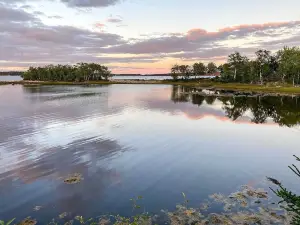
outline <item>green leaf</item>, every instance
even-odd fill
[[[8,221],[6,225],[9,225],[16,219],[15,218],[11,219],[10,221]]]
[[[5,225],[4,221],[0,220],[0,225]]]
[[[184,192],[182,192],[183,197],[186,198],[186,196]]]
[[[143,199],[143,196],[138,196],[138,199]]]

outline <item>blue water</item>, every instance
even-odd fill
[[[294,176],[286,166],[294,163],[293,154],[299,155],[299,127],[297,123],[289,127],[278,123],[269,117],[261,124],[255,123],[253,113],[250,108],[246,110],[234,121],[228,114],[232,99],[204,98],[201,104],[191,95],[181,97],[181,89],[166,85],[116,85],[87,87],[79,86],[52,86],[24,87],[16,84],[15,86],[0,86],[0,218],[5,219],[16,217],[20,219],[30,215],[42,222],[49,221],[63,212],[68,212],[70,216],[82,215],[88,217],[109,213],[118,213],[129,216],[132,212],[130,198],[140,195],[144,197],[142,204],[146,211],[156,213],[163,209],[174,210],[176,203],[182,202],[182,191],[189,197],[191,206],[197,206],[212,193],[218,192],[229,194],[244,184],[267,188],[269,184],[265,180],[266,175],[278,178],[294,191],[299,189]],[[81,173],[85,179],[78,184],[70,185],[64,183],[63,178],[72,173]],[[290,101],[292,111],[298,104],[295,98]],[[43,206],[37,213],[32,209],[36,206]],[[284,102],[290,99],[280,99]]]
[[[24,79],[20,76],[0,76],[0,81],[19,81]]]
[[[115,80],[133,80],[137,79],[144,80],[159,80],[172,79],[172,77],[170,76],[148,76],[145,75],[141,76],[115,76],[110,79]],[[0,81],[18,81],[23,79],[19,76],[0,76]],[[213,78],[213,76],[201,76],[201,78]]]

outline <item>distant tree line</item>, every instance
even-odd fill
[[[79,63],[75,65],[50,65],[43,67],[30,67],[23,75],[23,79],[26,80],[51,81],[59,81],[80,82],[89,81],[108,80],[112,75],[108,68],[99,64],[93,63]]]
[[[241,55],[239,52],[235,52],[229,55],[226,63],[218,67],[212,62],[207,65],[201,63],[196,63],[192,66],[184,65],[174,65],[171,69],[171,74],[174,80],[181,79],[188,79],[193,75],[215,74],[218,70],[221,74],[219,81],[224,82],[230,82],[249,83],[262,84],[266,82],[274,82],[287,83],[295,85],[300,85],[300,47],[285,47],[274,54],[266,50],[260,50],[255,53],[255,59],[250,59],[246,56]]]
[[[0,76],[22,76],[24,72],[20,71],[2,71],[1,73],[0,71]]]
[[[204,63],[200,62],[198,63],[193,64],[193,66],[185,65],[181,65],[175,64],[171,69],[171,75],[174,80],[177,80],[182,79],[187,80],[191,78],[193,76],[210,75],[214,75],[217,71],[218,73],[218,68],[215,63],[211,62],[206,65]]]

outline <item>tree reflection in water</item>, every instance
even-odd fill
[[[245,115],[246,112],[251,112],[251,122],[259,124],[267,122],[268,119],[272,119],[273,121],[281,126],[285,126],[290,127],[299,125],[300,121],[300,103],[298,96],[281,96],[237,95],[227,92],[216,92],[207,94],[207,91],[189,87],[179,86],[173,86],[172,91],[171,100],[176,103],[181,102],[190,102],[200,107],[204,102],[209,105],[213,105],[217,99],[222,103],[222,107],[227,117],[234,121]]]

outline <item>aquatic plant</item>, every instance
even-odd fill
[[[135,210],[133,209],[138,209],[142,207],[136,203],[138,202],[138,201],[144,198],[141,196],[139,196],[135,198],[131,198],[130,200],[132,203],[132,209]]]
[[[81,174],[77,173],[75,173],[68,176],[68,177],[64,179],[64,183],[71,184],[75,184],[81,182],[82,178],[83,179]]]
[[[291,213],[293,218],[291,224],[298,225],[300,224],[300,196],[294,193],[283,186],[283,184],[277,180],[273,178],[267,177],[267,179],[280,188],[276,190],[274,190],[274,189],[270,187],[270,188],[276,195],[282,199],[279,203],[286,203],[284,207],[284,209]],[[290,170],[294,172],[299,178],[300,176],[300,171],[294,164],[291,166],[289,166]],[[294,155],[297,161],[300,161],[300,158]]]
[[[8,225],[12,224],[12,222],[16,219],[14,218],[12,219],[7,222],[6,222],[2,220],[0,220],[0,225]]]
[[[35,211],[39,211],[42,207],[43,206],[36,206],[32,209]]]
[[[186,224],[208,225],[211,224],[223,224],[227,225],[234,224],[248,225],[255,224],[282,224],[287,225],[292,224],[292,222],[294,214],[288,211],[288,204],[281,203],[278,205],[268,201],[270,198],[264,189],[255,188],[248,185],[243,185],[235,192],[228,195],[224,195],[216,192],[208,197],[212,200],[205,200],[198,209],[187,206],[189,202],[185,193],[182,193],[183,198],[183,202],[177,205],[175,210],[171,211],[166,211],[162,210],[162,213],[157,215],[151,215],[144,211],[143,213],[138,213],[131,217],[126,217],[119,215],[105,215],[93,218],[85,218],[82,216],[78,215],[67,222],[65,220],[70,214],[66,212],[60,214],[57,218],[52,220],[48,225],[57,225],[61,224],[68,225],[76,224],[93,225],[99,224],[100,225],[140,225],[163,224],[179,225]],[[141,196],[130,199],[133,210],[137,210],[141,209],[140,201],[144,198]],[[37,221],[29,217],[17,224],[19,225],[35,225]],[[218,207],[221,212],[210,211],[207,209]],[[0,225],[12,225],[10,221],[7,223],[1,222]],[[281,183],[275,181],[273,183]],[[222,212],[222,206],[224,210]]]
[[[20,225],[33,225],[37,224],[37,221],[33,219],[32,219],[29,217],[27,217],[27,218],[23,220],[19,223],[17,224]]]

